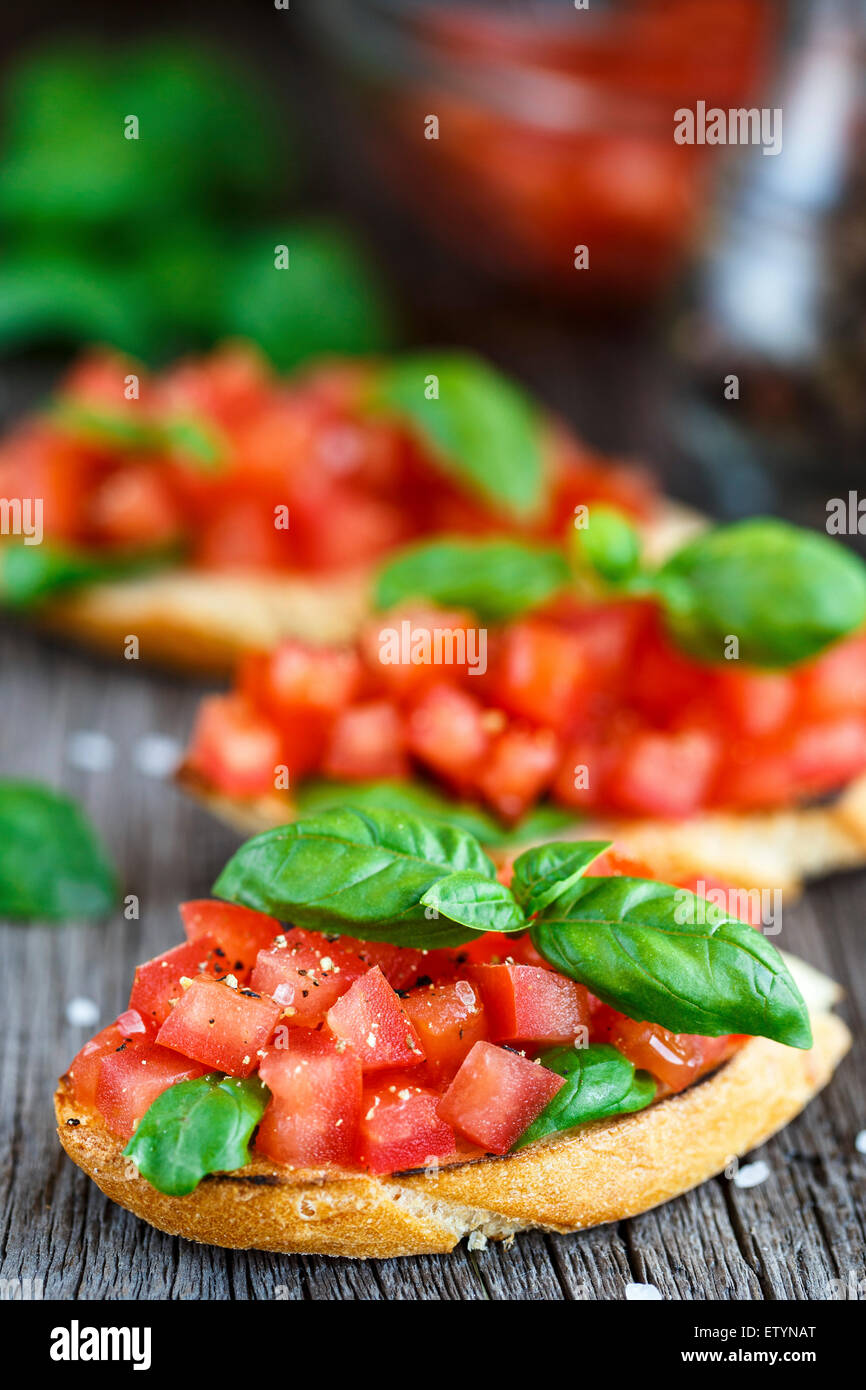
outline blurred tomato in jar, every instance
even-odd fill
[[[564,0],[530,0],[505,7],[480,0],[395,2],[391,0],[321,0],[316,19],[369,105],[368,153],[391,189],[432,231],[475,261],[508,277],[580,296],[647,300],[669,283],[693,241],[711,192],[711,178],[724,149],[674,143],[674,111],[701,101],[727,109],[751,103],[767,79],[782,7],[766,0],[628,0],[580,9]],[[587,247],[590,275],[580,272],[581,247]]]

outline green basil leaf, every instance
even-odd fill
[[[487,846],[498,847],[529,842],[574,824],[576,814],[553,805],[540,804],[508,828],[495,817],[472,802],[452,799],[430,785],[417,779],[406,781],[395,779],[355,782],[310,778],[298,787],[295,798],[300,812],[305,815],[340,806],[348,806],[360,809],[385,809],[443,821],[467,832]]]
[[[858,556],[827,536],[772,519],[759,518],[717,528],[696,538],[662,565],[652,583],[665,608],[667,623],[678,645],[698,658],[718,662],[725,658],[726,638],[737,636],[741,661],[763,667],[784,667],[807,659],[866,623],[866,566]]]
[[[511,890],[498,881],[472,871],[463,870],[439,879],[420,897],[422,906],[433,909],[442,916],[481,932],[513,932],[526,930],[526,919]]]
[[[651,1021],[673,1031],[711,1036],[736,1033],[768,1037],[802,1049],[812,1045],[808,1012],[800,992],[777,950],[764,935],[687,891],[661,883],[623,877],[582,878],[575,884],[567,906],[556,902],[530,926],[534,946],[557,970],[584,984],[602,1000],[636,1020]]]
[[[606,1044],[594,1044],[585,1048],[559,1047],[542,1053],[539,1059],[542,1065],[566,1079],[566,1083],[514,1145],[517,1150],[554,1133],[569,1130],[580,1124],[643,1109],[654,1100],[657,1086],[647,1072],[636,1072],[632,1063],[613,1047]]]
[[[639,535],[633,524],[620,510],[602,503],[591,503],[587,513],[587,525],[583,528],[571,528],[571,556],[579,577],[597,577],[609,584],[621,584],[634,577],[639,570],[641,545]]]
[[[566,898],[570,890],[594,860],[611,847],[612,842],[606,841],[547,842],[523,852],[514,861],[511,888],[527,917],[541,912],[556,900]]]
[[[482,360],[469,354],[429,352],[405,357],[384,367],[378,383],[375,402],[410,419],[445,471],[492,506],[513,517],[526,518],[540,511],[545,499],[545,477],[540,419],[532,403],[520,388]],[[438,395],[431,399],[428,394],[438,387]]]
[[[28,545],[11,542],[0,546],[0,603],[10,608],[24,609],[57,594],[83,585],[125,578],[167,565],[177,557],[177,548],[169,547],[118,556],[88,552],[44,540],[40,545]]]
[[[238,849],[213,886],[215,895],[267,913],[300,926],[424,948],[461,944],[473,938],[473,930],[444,919],[428,920],[420,899],[438,880],[463,869],[493,880],[496,869],[473,837],[455,827],[384,809],[362,811],[344,806],[256,836]]]
[[[0,781],[0,918],[57,921],[103,918],[110,913],[117,903],[118,886],[114,869],[93,828],[78,806],[69,798],[48,787],[28,782]]]
[[[217,1074],[210,1074],[193,1080],[177,1083],[161,1093],[148,1108],[124,1151],[124,1156],[131,1158],[144,1178],[161,1193],[174,1196],[186,1195],[195,1189],[203,1177],[210,1173],[235,1171],[250,1161],[249,1143],[270,1099],[270,1091],[256,1078],[242,1080]]]
[[[378,574],[374,598],[380,608],[390,608],[409,599],[424,598],[443,605],[469,608],[484,620],[498,621],[510,618],[543,604],[566,586],[570,577],[567,565],[560,551],[514,540],[483,539],[469,540],[441,538],[410,547],[388,562]]]
[[[74,435],[93,442],[102,447],[130,453],[163,451],[173,455],[181,462],[193,465],[206,472],[219,471],[225,460],[225,445],[210,422],[189,417],[167,417],[163,419],[136,418],[133,412],[97,410],[70,400],[61,400],[50,414],[56,423]]]

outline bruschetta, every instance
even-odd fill
[[[199,361],[184,361],[152,377],[134,362],[101,352],[82,360],[42,411],[20,423],[0,448],[0,496],[10,511],[0,555],[0,603],[70,638],[121,656],[135,637],[140,658],[203,673],[230,672],[241,655],[291,636],[325,643],[351,640],[368,612],[373,567],[397,547],[440,531],[474,534],[508,532],[538,537],[559,535],[577,507],[602,498],[622,506],[657,539],[692,520],[659,497],[642,471],[596,456],[490,366],[465,354],[432,352],[385,362],[327,362],[279,379],[253,349],[232,344]]]
[[[458,828],[393,813],[337,809],[255,838],[240,848],[214,887],[220,898],[181,906],[188,941],[138,968],[127,1009],[82,1049],[60,1081],[55,1100],[60,1143],[110,1198],[164,1231],[221,1246],[360,1257],[448,1252],[466,1235],[475,1246],[533,1227],[566,1232],[638,1214],[707,1180],[790,1121],[829,1079],[851,1041],[832,1009],[838,989],[815,971],[778,953],[766,935],[689,889],[660,883],[602,843],[550,842],[515,859],[509,888],[473,837]]]
[[[203,702],[179,777],[186,790],[245,831],[282,823],[290,816],[334,801],[423,807],[447,817],[462,815],[492,848],[526,844],[548,833],[610,836],[664,877],[704,872],[745,887],[791,891],[807,878],[866,861],[866,568],[858,558],[827,538],[767,519],[712,529],[676,548],[661,565],[645,557],[618,580],[610,565],[639,542],[621,515],[595,506],[590,514],[608,528],[609,557],[594,553],[607,575],[569,571],[562,556],[514,541],[438,540],[418,545],[386,562],[374,593],[379,611],[364,623],[357,643],[322,647],[288,641],[243,660],[230,693]]]

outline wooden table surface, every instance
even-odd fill
[[[182,938],[176,902],[206,894],[237,838],[176,792],[170,782],[139,770],[144,738],[156,734],[183,741],[201,688],[133,662],[96,660],[22,630],[0,629],[0,773],[44,779],[68,790],[85,804],[121,867],[124,891],[140,897],[140,920],[114,919],[102,926],[1,927],[3,1050],[0,1103],[2,1139],[2,1279],[37,1279],[45,1297],[101,1299],[623,1299],[629,1283],[651,1284],[670,1299],[824,1299],[835,1296],[832,1281],[865,1278],[866,1155],[855,1150],[855,1135],[866,1127],[864,1044],[866,875],[853,875],[815,886],[803,902],[786,909],[781,943],[842,980],[850,992],[844,1009],[858,1042],[829,1087],[794,1124],[747,1160],[765,1159],[770,1175],[756,1187],[739,1187],[723,1176],[654,1212],[576,1236],[524,1234],[507,1248],[364,1263],[205,1248],[157,1232],[114,1205],[65,1157],[56,1139],[51,1099],[55,1079],[94,1028],[69,1024],[65,1008],[74,997],[93,1000],[104,1023],[125,1006],[134,965]],[[69,737],[89,730],[109,736],[113,765],[98,771],[82,771]]]

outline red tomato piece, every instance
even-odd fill
[[[485,1011],[479,989],[466,979],[423,987],[411,991],[403,1001],[405,1011],[419,1038],[425,1054],[424,1077],[438,1084],[452,1078],[474,1043],[489,1036]]]
[[[564,1084],[564,1079],[522,1056],[486,1041],[479,1041],[473,1046],[440,1102],[439,1115],[453,1128],[489,1153],[505,1154]]]
[[[310,1045],[298,1047],[293,1036],[288,1051],[271,1050],[262,1061],[260,1076],[272,1093],[272,1099],[261,1121],[256,1140],[256,1148],[274,1161],[299,1166],[315,1166],[332,1163],[349,1163],[353,1157],[361,1112],[362,1074],[359,1059],[349,1048],[342,1055],[312,1033]]]
[[[158,1095],[175,1083],[194,1079],[204,1074],[207,1069],[161,1046],[142,1041],[131,1041],[120,1049],[110,1052],[102,1058],[96,1090],[96,1107],[111,1130],[125,1139],[131,1138],[137,1124]]]
[[[424,1060],[424,1052],[415,1029],[407,1018],[400,1001],[378,967],[374,967],[352,985],[328,1012],[327,1023],[332,1032],[354,1049],[365,1071],[419,1064]]]
[[[137,1012],[145,1022],[148,1032],[154,1035],[169,1015],[174,1002],[183,994],[182,979],[191,979],[204,975],[218,979],[229,972],[221,956],[217,954],[218,942],[214,936],[203,936],[192,942],[184,943],[136,967],[128,1008]]]
[[[489,1037],[494,1041],[565,1043],[573,1041],[589,1022],[589,1008],[586,988],[556,972],[528,964],[481,964],[472,968],[471,975],[481,990],[488,1021]]]
[[[735,670],[719,672],[716,677],[713,694],[721,719],[741,736],[762,737],[776,733],[786,724],[793,712],[796,699],[795,681],[787,673],[739,671]]]
[[[226,496],[192,532],[194,544],[193,558],[196,565],[208,569],[224,571],[261,571],[285,569],[291,561],[291,531],[276,528],[274,507],[267,496]]]
[[[474,654],[470,630],[474,630],[471,617],[464,612],[412,605],[395,610],[367,622],[360,635],[360,647],[365,663],[379,684],[398,697],[422,692],[426,687],[439,684],[443,676],[443,664],[430,659],[436,652],[437,640],[442,657],[452,656],[453,677],[460,680],[468,669],[468,657]]]
[[[856,712],[866,710],[866,634],[860,634],[836,644],[816,659],[799,669],[796,678],[805,713],[810,717],[832,716],[847,711]]]
[[[78,1105],[91,1109],[95,1105],[100,1066],[103,1058],[117,1050],[129,1039],[140,1032],[140,1017],[136,1014],[135,1033],[120,1021],[128,1019],[128,1011],[114,1023],[103,1029],[83,1046],[74,1059],[66,1074],[72,1085],[73,1098]]]
[[[696,729],[670,733],[647,731],[638,732],[625,740],[620,749],[617,765],[607,778],[604,795],[620,810],[634,815],[682,818],[691,815],[705,803],[720,756],[719,739],[708,731]]]
[[[559,743],[552,730],[513,727],[496,737],[476,777],[476,785],[484,799],[507,821],[517,820],[541,795],[553,778],[559,758]]]
[[[468,786],[487,751],[490,739],[490,714],[475,697],[451,685],[439,683],[427,690],[410,711],[407,728],[408,746],[413,755],[439,775],[460,786]]]
[[[232,973],[240,980],[247,980],[260,950],[267,949],[284,929],[278,920],[260,912],[241,906],[216,900],[190,900],[180,905],[179,910],[188,939],[193,942],[203,936],[211,936],[217,941],[216,957],[224,963],[223,973]]]
[[[254,796],[274,791],[277,768],[284,763],[283,743],[278,729],[239,695],[209,696],[200,705],[187,760],[211,782],[229,795]]]
[[[438,977],[441,973],[452,974],[448,953],[441,951],[431,951],[402,947],[386,942],[366,942],[347,937],[340,937],[335,944],[345,951],[356,955],[366,968],[378,966],[387,981],[395,991],[405,990],[414,985],[421,976]]]
[[[253,988],[274,998],[284,1008],[283,1019],[288,1026],[311,1028],[322,1022],[328,1010],[365,970],[360,960],[326,942],[321,948],[309,943],[310,933],[299,939],[295,931],[285,936],[285,945],[276,944],[259,953],[251,981]]]
[[[119,546],[157,546],[175,540],[181,532],[182,522],[179,507],[163,474],[152,464],[134,464],[126,462],[109,474],[91,493],[88,509],[89,525],[95,539],[102,543]]]
[[[302,714],[315,713],[332,716],[349,703],[357,694],[361,676],[360,658],[353,650],[345,648],[316,647],[288,638],[260,660],[265,664],[250,668],[250,694],[277,722],[294,718]]]
[[[455,1156],[456,1151],[454,1131],[438,1114],[439,1093],[419,1085],[413,1077],[397,1075],[374,1088],[364,1089],[356,1157],[359,1162],[375,1175],[424,1167]]]
[[[696,1035],[676,1034],[655,1024],[633,1020],[602,1004],[593,1016],[593,1036],[596,1041],[609,1042],[625,1055],[636,1068],[648,1071],[672,1091],[677,1093],[685,1088],[700,1075],[704,1059],[704,1039]]]
[[[279,1003],[248,990],[235,989],[224,983],[197,979],[185,990],[157,1034],[157,1042],[209,1067],[239,1077],[249,1076],[257,1070],[261,1059],[259,1055],[269,1041],[282,1011]]]
[[[516,623],[506,629],[498,653],[493,677],[498,700],[510,713],[559,730],[573,721],[581,714],[585,694],[592,680],[592,673],[580,636],[552,624],[537,620]]]
[[[396,706],[388,700],[374,700],[347,707],[336,716],[325,751],[322,766],[323,774],[337,779],[358,780],[407,777],[409,771],[402,718]]]
[[[794,736],[792,750],[792,763],[794,776],[801,794],[816,794],[834,789],[853,779],[866,769],[866,715],[837,716],[798,730]]]

